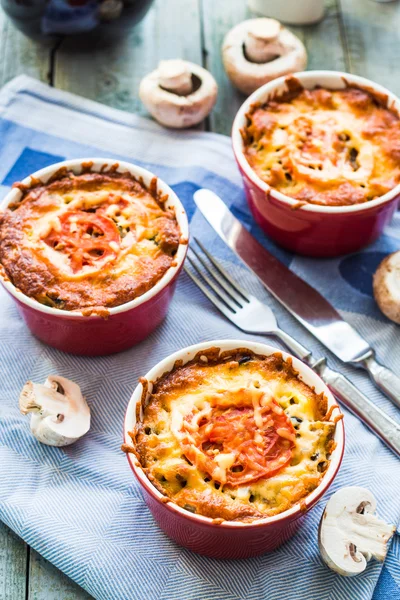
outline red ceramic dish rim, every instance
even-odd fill
[[[260,87],[244,102],[237,113],[232,126],[232,141],[235,157],[242,170],[255,185],[278,200],[292,208],[298,205],[298,201],[272,188],[257,175],[248,162],[243,152],[243,141],[240,130],[244,128],[246,123],[246,115],[255,102],[265,102],[271,94],[277,91],[283,91],[287,89],[285,83],[288,76],[283,76]],[[293,73],[293,76],[301,82],[306,89],[311,89],[318,85],[331,89],[343,89],[346,82],[387,97],[387,108],[394,111],[400,116],[400,102],[399,98],[382,86],[368,79],[348,73],[323,70]],[[377,199],[360,204],[348,206],[324,206],[309,203],[300,207],[302,211],[321,213],[336,214],[362,212],[391,201],[400,193],[400,183],[390,191]]]
[[[214,527],[221,527],[230,529],[251,528],[275,524],[290,518],[296,518],[312,507],[326,491],[333,481],[340,466],[343,457],[345,437],[343,419],[337,422],[335,434],[336,447],[332,454],[330,464],[321,482],[313,492],[304,498],[306,509],[301,508],[300,503],[296,504],[288,510],[274,516],[263,518],[251,523],[233,522],[225,521],[217,526],[211,518],[190,513],[173,502],[163,502],[164,497],[150,481],[133,453],[127,453],[127,457],[132,470],[141,484],[147,492],[168,510],[177,513],[191,521]],[[195,356],[198,352],[211,347],[218,347],[223,351],[238,348],[245,348],[262,355],[269,355],[280,351],[285,359],[290,357],[301,379],[310,385],[315,387],[317,393],[324,392],[328,399],[328,407],[333,404],[337,406],[337,402],[328,388],[318,375],[300,360],[281,350],[265,344],[247,341],[243,340],[218,340],[205,342],[182,349],[167,357],[152,368],[144,377],[149,383],[149,393],[152,389],[151,382],[172,369],[175,361],[182,360],[184,364]],[[142,394],[142,384],[139,383],[130,399],[127,409],[124,422],[124,442],[130,446],[132,442],[128,432],[132,431],[136,418],[136,406],[140,402]]]
[[[118,164],[117,172],[123,173],[128,172],[138,178],[142,178],[146,187],[150,185],[151,180],[156,177],[158,188],[164,194],[168,194],[168,200],[165,206],[174,208],[182,240],[187,243],[180,243],[175,258],[175,265],[170,267],[151,289],[142,295],[126,303],[109,309],[109,314],[113,315],[125,312],[135,308],[155,296],[172,281],[182,266],[186,255],[189,235],[189,228],[187,216],[184,207],[175,193],[167,184],[150,171],[128,162],[106,158],[81,158],[63,161],[37,171],[26,178],[21,182],[29,187],[34,179],[40,179],[44,184],[58,170],[63,167],[73,170],[75,174],[80,174],[83,163],[92,163],[91,172],[99,172],[101,168],[105,166],[109,167]],[[28,306],[42,313],[76,319],[96,318],[96,315],[84,316],[80,311],[67,311],[46,306],[27,296],[19,290],[4,276],[0,272],[0,282],[11,295]],[[4,210],[12,201],[18,201],[22,193],[17,187],[9,191],[0,205],[0,211]]]

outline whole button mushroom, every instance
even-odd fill
[[[400,250],[384,258],[373,277],[373,290],[375,299],[381,311],[390,319],[396,323],[400,324]]]
[[[384,522],[375,515],[376,505],[376,499],[369,490],[356,486],[349,486],[341,489],[332,496],[326,506],[320,523],[319,534],[319,546],[322,558],[329,568],[345,576],[353,576],[365,571],[368,562],[372,557],[382,562],[387,554],[388,542],[394,533],[395,527]]]
[[[32,413],[30,425],[32,434],[43,444],[61,447],[71,444],[87,433],[90,427],[90,410],[77,384],[63,377],[57,375],[48,377],[43,385],[28,381],[22,389],[19,400],[20,411],[24,414]]]
[[[245,20],[229,31],[224,40],[222,48],[223,63],[227,74],[234,86],[244,93],[248,95],[264,84],[276,78],[291,73],[304,70],[307,64],[307,54],[303,42],[274,19],[264,18]]]
[[[211,111],[217,99],[217,84],[212,75],[205,69],[193,63],[178,59],[160,61],[157,69],[145,76],[140,85],[139,94],[143,103],[151,114],[159,123],[172,128],[188,128],[201,122]]]

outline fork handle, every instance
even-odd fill
[[[400,407],[400,378],[392,371],[388,368],[383,366],[376,360],[373,351],[365,358],[356,364],[367,370],[371,378],[375,383],[389,398],[399,409]],[[286,346],[292,353],[312,367],[314,362],[311,352],[284,331],[277,329],[274,333]]]
[[[314,369],[328,386],[337,398],[370,429],[400,458],[400,425],[377,406],[343,375],[329,368],[326,363],[326,359],[321,359],[315,363]]]
[[[286,346],[293,354],[308,364],[321,378],[328,386],[336,397],[371,430],[400,458],[400,425],[378,407],[343,375],[331,369],[327,366],[325,357],[316,361],[311,352],[284,331],[278,329],[274,333]]]
[[[273,333],[280,341],[282,341],[291,353],[311,366],[314,361],[313,357],[311,352],[295,339],[284,331],[280,329],[276,329]]]

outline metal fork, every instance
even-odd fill
[[[343,375],[329,368],[325,357],[316,359],[310,351],[279,327],[272,309],[244,290],[212,256],[198,239],[194,238],[197,248],[191,244],[187,259],[192,269],[185,265],[185,272],[215,306],[232,322],[239,328],[248,333],[264,335],[271,335],[283,342],[290,352],[308,364],[321,377],[338,399],[363,421],[396,455],[400,457],[400,425],[378,407],[361,392]]]
[[[291,336],[279,328],[276,318],[271,308],[261,302],[254,296],[245,291],[221,266],[210,254],[198,239],[193,239],[209,261],[208,264],[192,244],[189,248],[198,261],[196,262],[189,253],[187,259],[199,275],[197,276],[185,266],[185,271],[194,282],[215,306],[240,329],[248,333],[264,335],[272,335],[280,339],[292,353],[308,363],[311,352],[307,350]],[[200,276],[208,285],[212,292],[201,282]],[[199,265],[203,266],[203,272]]]

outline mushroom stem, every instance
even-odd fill
[[[52,414],[56,411],[59,413],[63,412],[64,408],[63,401],[63,396],[58,394],[53,393],[52,389],[48,387],[28,381],[24,386],[21,392],[19,401],[21,414],[28,415],[31,412],[40,412],[45,416]],[[46,400],[46,408],[43,407],[43,402],[39,400],[41,393]],[[49,411],[49,406],[52,409]]]
[[[353,560],[360,562],[360,552],[369,560],[373,557],[379,561],[383,561],[386,555],[387,549],[387,541],[393,533],[393,526],[384,522],[375,515],[367,513],[364,515],[354,515],[352,525],[348,532],[351,536],[352,542],[349,546],[353,546]]]
[[[188,67],[188,63],[179,59],[173,60],[165,60],[160,62],[158,67],[159,77],[159,85],[164,89],[181,96],[189,95],[193,90],[192,75]]]
[[[279,22],[272,19],[266,19],[255,19],[247,32],[244,43],[244,48],[247,58],[252,62],[260,64],[268,62],[276,57],[277,53],[275,46],[281,29],[281,26]]]

